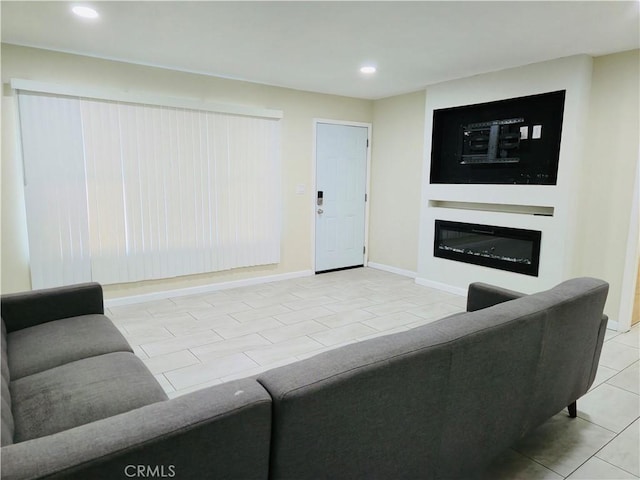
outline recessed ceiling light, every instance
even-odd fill
[[[99,16],[98,12],[94,9],[89,7],[83,6],[77,6],[72,8],[73,13],[83,18],[95,19]]]
[[[360,68],[360,72],[366,74],[372,74],[376,72],[376,67],[374,66],[364,66]]]

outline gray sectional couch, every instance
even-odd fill
[[[2,479],[61,478],[105,479],[155,477],[187,479],[395,479],[464,478],[479,472],[512,443],[567,406],[575,417],[575,401],[587,391],[595,377],[607,321],[602,312],[609,285],[593,278],[572,279],[548,291],[528,296],[483,284],[470,285],[466,311],[415,329],[347,346],[246,379],[211,387],[170,400],[103,312],[101,287],[95,284],[2,296]]]

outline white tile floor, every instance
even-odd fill
[[[416,285],[412,279],[372,269],[362,268],[279,282],[109,309],[108,313],[171,397],[238,378],[249,376],[347,344],[416,327],[465,309],[465,298]],[[596,380],[590,392],[578,401],[578,419],[569,419],[566,412],[561,412],[504,453],[482,477],[488,479],[623,479],[640,477],[639,329],[637,325],[627,334],[608,331]]]

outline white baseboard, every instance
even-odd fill
[[[368,262],[366,267],[368,267],[400,275],[412,278],[416,278],[417,273],[411,271],[373,262]]]
[[[618,321],[612,321],[610,318],[607,323],[607,329],[610,330],[614,330],[620,332],[625,332],[629,330],[620,329],[620,325]]]
[[[176,297],[200,294],[241,287],[261,284],[304,277],[310,276],[314,275],[314,271],[309,270],[260,277],[256,277],[238,280],[204,285],[144,294],[107,299],[104,302],[106,308],[160,300]]]
[[[417,272],[410,271],[387,265],[368,261],[367,266],[368,267],[401,275],[415,279],[415,283],[421,285],[458,295],[466,297],[467,293],[466,289],[453,286],[429,280],[422,278],[418,278]]]
[[[416,284],[436,289],[457,295],[467,297],[467,290],[463,288],[457,287],[442,283],[433,281],[427,279],[421,278],[416,278],[415,280]]]

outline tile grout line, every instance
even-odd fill
[[[619,435],[620,435],[629,428],[630,428],[633,423],[639,419],[637,418],[624,428],[621,432],[616,434],[613,438],[606,443],[600,448],[597,451],[581,464],[566,477],[567,478],[574,473],[591,459],[596,458],[604,462],[628,473],[635,476],[635,474],[625,469],[618,465],[613,464],[597,456],[597,454],[603,450],[607,446],[612,442],[617,439]],[[588,422],[596,425],[593,422]]]
[[[640,418],[640,416],[635,417],[630,424],[626,425],[619,433],[609,428],[594,422],[594,421],[588,419],[580,416],[579,410],[577,416],[577,417],[583,420],[607,431],[617,436],[623,431]],[[616,388],[619,390],[629,393],[629,392],[623,389],[618,388],[613,385],[608,385],[608,386]],[[598,385],[597,389],[605,383]]]
[[[631,368],[635,365],[636,362],[633,363],[622,370],[618,371],[616,371],[617,373],[610,377],[599,385],[598,386],[605,384],[636,395],[640,395],[634,391],[629,390],[623,387],[622,387],[609,383],[609,381],[613,379],[627,370]]]

